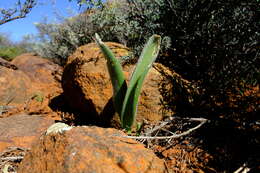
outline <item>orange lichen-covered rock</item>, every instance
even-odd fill
[[[65,96],[72,107],[81,111],[90,113],[96,116],[101,113],[108,102],[112,95],[112,88],[109,76],[106,65],[106,61],[102,54],[99,50],[99,47],[95,43],[91,43],[84,46],[79,47],[74,54],[69,57],[63,73],[62,80],[62,85],[64,92]],[[122,45],[114,43],[107,43],[117,57],[128,55],[128,49]]]
[[[12,64],[13,64],[30,77],[33,82],[47,83],[46,84],[57,82],[55,80],[54,74],[61,73],[62,69],[60,66],[54,63],[47,59],[37,56],[32,53],[26,53],[16,57],[13,61],[12,59]]]
[[[131,139],[119,137],[125,135],[124,133],[112,128],[104,129],[106,128],[93,127],[82,127],[75,127],[70,130],[62,132],[63,133],[50,134],[41,138],[32,149],[25,157],[20,166],[18,172],[23,173],[27,173],[29,169],[31,173],[64,173],[62,172],[77,173],[81,172],[88,173],[94,173],[92,172],[101,173],[160,173],[167,172],[163,161],[155,156],[155,155],[152,151],[147,149],[141,144]]]
[[[31,96],[32,91],[30,90],[32,82],[31,81],[28,76],[21,71],[20,70],[16,70],[2,66],[0,66],[0,106],[6,106],[4,105],[14,106],[21,105],[25,103]]]
[[[13,115],[9,117],[4,118],[0,118],[0,152],[1,152],[8,147],[16,147],[31,148],[33,142],[40,137],[40,136],[50,125],[54,123],[54,120],[50,119],[47,118],[40,115],[35,115],[20,114],[16,115]]]
[[[26,111],[33,112],[49,112],[51,111],[49,107],[48,108],[49,100],[53,98],[56,93],[61,93],[62,91],[60,81],[61,81],[62,67],[58,65],[47,59],[37,56],[32,53],[26,53],[16,57],[12,62],[13,64],[17,66],[19,70],[26,74],[30,79],[32,81],[30,85],[30,91],[33,91],[31,96],[29,100],[25,103],[26,105]]]
[[[51,111],[48,105],[50,99],[54,97],[56,93],[61,93],[62,91],[60,82],[62,71],[61,73],[62,68],[48,60],[34,55],[30,53],[26,53],[28,54],[23,54],[15,58],[12,62],[13,64],[0,59],[0,115],[13,114],[21,111],[32,112],[49,112]]]
[[[114,106],[111,104],[112,92],[113,91],[112,86],[107,68],[106,61],[98,46],[94,43],[91,43],[80,47],[68,58],[68,62],[65,67],[62,79],[62,86],[66,97],[71,107],[86,113],[96,116],[102,117],[102,114],[106,116],[111,114],[111,110],[108,109]],[[149,121],[157,121],[162,119],[163,117],[161,101],[162,98],[159,89],[159,85],[162,78],[161,74],[152,67],[145,80],[139,101],[137,116],[137,121],[145,119]],[[106,43],[114,53],[117,58],[128,55],[129,51],[126,47],[120,44],[109,42]],[[123,67],[127,81],[130,78],[134,65],[126,64]]]

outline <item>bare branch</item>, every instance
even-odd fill
[[[13,161],[11,162],[18,161],[19,162],[20,161],[25,157],[23,156],[14,156],[12,157],[8,157],[0,158],[1,161]]]
[[[246,163],[244,163],[241,167],[237,169],[234,173],[248,173],[250,170],[250,168],[248,168]]]
[[[25,18],[27,14],[29,14],[34,6],[36,5],[36,0],[27,0],[23,3],[22,4],[20,0],[18,0],[15,7],[14,8],[2,9],[0,7],[0,25],[4,24],[11,21],[23,18]]]
[[[202,118],[189,118],[189,121],[197,121],[201,123],[199,124],[193,128],[190,129],[184,132],[179,134],[173,133],[172,135],[168,136],[121,136],[125,138],[136,139],[152,139],[150,140],[159,139],[173,139],[182,137],[187,135],[198,129],[209,120]],[[163,123],[163,125],[165,125],[168,123]],[[158,130],[157,126],[156,129],[157,130]],[[162,128],[162,126],[159,127]],[[151,130],[154,131],[156,130]]]

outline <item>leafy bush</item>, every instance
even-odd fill
[[[259,16],[259,4],[256,0],[244,1],[242,0],[238,1],[232,0],[226,1],[202,0],[184,0],[180,1],[166,0],[153,0],[153,4],[148,0],[133,0],[127,2],[130,3],[127,20],[133,20],[136,26],[132,33],[138,33],[138,39],[130,40],[130,46],[137,47],[134,43],[142,44],[137,40],[142,40],[155,32],[163,36],[165,41],[163,44],[165,47],[158,61],[169,67],[180,74],[186,79],[191,81],[198,86],[200,90],[200,94],[194,97],[194,101],[199,105],[208,105],[213,108],[220,103],[224,104],[229,101],[229,96],[233,94],[243,93],[243,88],[249,84],[254,85],[259,84],[259,78],[260,60],[258,44],[260,36],[259,30],[260,24],[257,20]],[[170,94],[166,98],[169,102],[169,104],[174,105],[172,96],[177,94]],[[180,97],[187,98],[185,88],[182,88],[183,92],[178,94]]]
[[[87,21],[83,20],[83,18],[79,17],[77,18],[72,19],[68,19],[62,24],[58,24],[40,23],[36,25],[37,28],[39,32],[38,38],[39,42],[34,48],[37,53],[43,57],[45,57],[57,59],[62,63],[69,55],[71,53],[79,46],[82,45],[79,43],[86,41],[87,37],[82,38],[85,35],[84,30],[85,32],[84,25],[85,27]]]
[[[101,37],[105,40],[114,41],[118,41],[120,42],[114,29],[116,25],[110,23],[115,15],[113,10],[116,8],[111,8],[110,10],[106,11],[108,8],[100,3],[102,2],[96,3],[92,2],[92,9],[89,9],[85,12],[75,17],[66,19],[59,24],[49,23],[45,22],[36,24],[39,33],[37,36],[38,43],[35,47],[35,51],[40,55],[44,57],[53,58],[59,60],[59,63],[63,65],[66,61],[67,57],[79,47],[79,46],[84,45],[93,41],[93,36],[97,31]]]
[[[0,57],[1,57],[9,61],[10,61],[16,57],[17,56],[25,52],[25,50],[21,48],[17,47],[4,47],[0,48]]]
[[[4,33],[0,33],[0,57],[5,59],[9,61],[10,61],[16,57],[17,56],[28,51],[27,48],[29,48],[28,44],[24,44],[26,43],[22,41],[17,43],[13,43],[8,37],[8,34]]]

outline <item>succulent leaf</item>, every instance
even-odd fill
[[[136,66],[132,74],[128,89],[124,76],[121,64],[115,57],[112,51],[101,41],[100,37],[96,33],[95,38],[96,42],[105,56],[107,60],[107,65],[110,76],[112,82],[114,95],[113,96],[114,107],[120,116],[121,122],[122,127],[126,129],[129,132],[136,118],[137,109],[139,96],[142,88],[143,83],[148,72],[158,55],[160,47],[161,39],[160,35],[154,35],[150,37],[143,50]]]
[[[149,70],[152,66],[153,61],[154,62],[158,55],[160,47],[161,39],[162,38],[158,35],[153,35],[148,41],[145,46],[142,52],[138,62],[134,71],[132,74],[129,86],[126,93],[123,104],[121,115],[121,119],[122,127],[128,130],[131,130],[131,128],[135,120],[137,111],[138,101],[138,100],[144,80]]]
[[[114,56],[113,52],[109,49],[110,48],[103,43],[98,34],[95,34],[95,40],[96,42],[99,46],[107,61],[107,65],[111,80],[113,88],[113,101],[115,110],[120,114],[121,113],[122,105],[125,95],[127,89],[127,85],[125,79],[121,65],[118,59]]]

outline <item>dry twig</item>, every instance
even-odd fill
[[[234,173],[248,173],[250,171],[250,167],[249,169],[246,164],[242,164],[244,165],[242,166],[235,171]]]
[[[14,156],[12,157],[6,157],[0,158],[1,161],[13,161],[11,162],[18,161],[19,162],[20,161],[25,157],[21,156]]]
[[[196,121],[201,123],[199,124],[193,128],[190,129],[184,132],[179,134],[173,133],[172,135],[168,136],[121,136],[125,138],[136,139],[153,139],[151,140],[158,139],[162,139],[160,140],[167,139],[173,139],[182,137],[187,135],[198,129],[209,120],[202,118],[190,118],[187,120],[192,121]],[[161,128],[167,124],[169,124],[164,122],[160,126],[156,127],[147,133],[146,135],[149,134],[149,135],[153,132],[160,129]],[[157,130],[154,130],[155,129]]]
[[[25,16],[30,13],[32,9],[36,4],[36,0],[27,0],[22,3],[20,0],[17,0],[16,7],[7,9],[0,8],[0,25],[1,25],[8,22],[19,19],[27,17]]]

